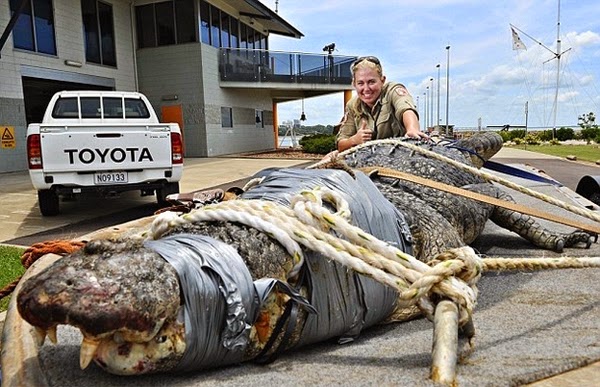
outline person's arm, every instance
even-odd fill
[[[406,88],[401,83],[393,89],[391,97],[397,119],[400,120],[405,130],[405,136],[411,138],[421,138],[428,139],[429,137],[426,133],[422,132],[421,133],[419,119],[414,101]]]
[[[413,110],[405,110],[402,115],[403,124],[406,130],[405,136],[412,138],[423,138],[427,139],[430,137],[425,133],[421,132],[418,118],[416,114]]]
[[[367,127],[367,122],[363,118],[360,129],[352,136],[346,138],[342,138],[338,140],[337,147],[338,151],[344,151],[352,147],[363,143],[372,139],[373,131]]]

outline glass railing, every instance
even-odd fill
[[[313,54],[259,50],[236,49],[230,48],[220,48],[219,69],[221,81],[240,82],[273,82],[296,83],[330,84],[351,85],[351,74],[350,67],[356,57],[321,54]]]

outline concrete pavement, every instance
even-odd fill
[[[61,202],[61,211],[59,215],[54,217],[44,217],[40,214],[37,202],[37,194],[31,185],[28,172],[20,172],[0,174],[0,221],[3,225],[0,229],[0,243],[52,229],[62,228],[75,223],[122,211],[133,207],[147,205],[151,207],[155,202],[155,196],[140,197],[139,191],[125,192],[118,197],[110,198],[103,198],[95,196],[82,196],[78,200],[70,202]],[[228,158],[191,158],[185,160],[185,171],[180,186],[180,192],[186,192],[213,187],[247,177],[267,167],[290,167],[306,163],[308,160],[286,159]]]

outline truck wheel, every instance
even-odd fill
[[[599,206],[600,206],[600,192],[596,192],[592,194],[588,199],[589,200]]]
[[[167,183],[160,188],[156,190],[156,195],[158,204],[162,206],[167,205],[168,205],[168,202],[166,201],[166,197],[171,194],[178,193],[180,192],[179,188],[179,184],[180,183],[177,182],[173,183]]]
[[[50,190],[47,189],[43,190],[38,190],[38,200],[40,211],[43,216],[56,216],[59,212],[59,198],[55,191]]]

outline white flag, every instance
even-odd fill
[[[522,50],[520,49],[526,50],[526,47],[513,27],[511,26],[512,35],[513,43],[513,50]]]

